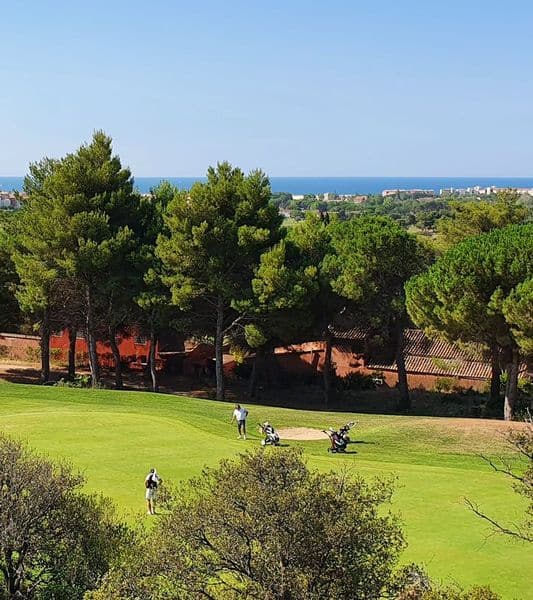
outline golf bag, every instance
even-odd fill
[[[338,433],[341,438],[346,442],[346,444],[350,443],[350,439],[349,435],[350,429],[356,425],[356,422],[349,422],[340,428]]]
[[[261,445],[265,446],[268,445],[278,446],[280,442],[280,439],[278,434],[274,428],[270,423],[266,422],[260,425],[260,428],[265,437],[261,442]]]
[[[325,432],[328,436],[332,445],[328,448],[328,452],[335,453],[343,453],[346,451],[347,443],[348,443],[340,433],[331,428]]]

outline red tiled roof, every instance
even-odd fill
[[[480,361],[472,361],[457,359],[443,359],[430,356],[421,356],[405,355],[406,372],[413,374],[421,374],[438,376],[459,377],[474,379],[488,379],[491,375],[491,369],[490,364]],[[396,362],[388,363],[371,360],[365,364],[366,368],[377,370],[397,370]]]
[[[431,339],[426,336],[422,330],[416,329],[404,329],[404,343],[405,353],[409,355],[424,356],[429,356],[440,359],[458,359],[470,361],[477,361],[484,362],[482,356],[480,349],[473,348],[464,350],[446,341],[437,339]]]
[[[476,379],[488,379],[491,375],[490,363],[483,360],[481,351],[474,348],[468,351],[459,348],[443,340],[436,340],[428,338],[421,329],[404,329],[404,349],[406,368],[407,372],[413,374],[423,374],[439,376],[452,376]],[[336,339],[362,340],[369,334],[367,329],[359,327],[346,330],[331,329]],[[383,370],[397,370],[396,361],[385,361],[371,358],[365,365],[368,369]]]

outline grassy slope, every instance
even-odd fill
[[[360,415],[355,437],[360,443],[350,446],[356,453],[344,456],[328,456],[325,441],[292,443],[304,447],[310,465],[323,470],[346,466],[367,476],[392,473],[399,478],[393,508],[402,515],[409,546],[403,558],[425,564],[433,576],[466,584],[489,583],[507,598],[533,598],[526,575],[533,561],[532,549],[506,538],[490,536],[487,526],[465,509],[463,497],[474,499],[491,514],[501,518],[518,519],[525,504],[510,489],[508,482],[489,470],[475,453],[503,451],[496,432],[490,430],[467,430],[455,420],[371,415]],[[236,430],[228,425],[232,407],[227,404],[160,395],[62,389],[2,384],[0,388],[0,429],[27,439],[31,445],[55,457],[65,457],[87,474],[89,488],[111,496],[131,519],[143,508],[143,480],[148,467],[155,465],[163,477],[175,481],[195,475],[205,465],[215,465],[218,461],[254,444],[253,439],[244,443],[236,439]],[[322,428],[342,423],[354,416],[254,406],[250,411],[250,424],[269,418],[276,426],[305,426]],[[251,438],[260,439],[253,431]]]

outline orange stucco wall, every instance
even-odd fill
[[[122,337],[117,340],[121,356],[124,362],[139,362],[147,357],[149,352],[149,341],[137,343],[135,336],[129,337]],[[68,333],[66,330],[60,333],[52,335],[50,341],[50,348],[63,351],[61,356],[57,356],[58,360],[67,360],[69,344]],[[104,366],[113,367],[114,365],[111,348],[108,343],[97,342],[97,353],[99,358],[99,362]],[[79,364],[88,364],[88,346],[85,338],[80,337],[76,339],[76,351],[77,359]]]

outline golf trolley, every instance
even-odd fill
[[[269,422],[264,422],[266,423],[259,424],[259,427],[264,436],[265,436],[263,440],[261,440],[261,445],[264,446],[268,445],[277,446],[280,444],[280,440],[279,435],[274,428]]]
[[[331,445],[328,449],[328,452],[335,453],[342,453],[346,452],[347,445],[350,441],[349,433],[350,429],[356,425],[356,422],[349,422],[341,427],[338,431],[334,430],[331,426],[328,430],[324,430],[324,433],[326,433],[330,439]]]

